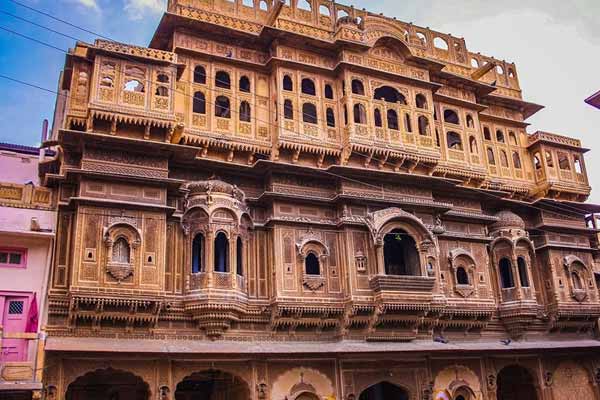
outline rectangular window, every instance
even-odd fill
[[[24,249],[4,248],[0,248],[0,267],[26,268],[26,257],[27,251]]]

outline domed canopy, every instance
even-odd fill
[[[187,183],[185,187],[190,193],[190,195],[209,194],[222,193],[231,196],[243,202],[245,197],[244,193],[235,185],[230,184],[221,180],[212,178],[207,180],[191,182]]]
[[[525,229],[525,223],[521,217],[511,211],[507,210],[503,210],[496,213],[495,215],[499,220],[491,225],[491,230],[494,231],[505,229]]]

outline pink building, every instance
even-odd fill
[[[41,393],[42,388],[40,367],[43,363],[43,345],[44,335],[41,329],[44,325],[45,296],[54,242],[55,213],[54,208],[55,203],[52,192],[45,188],[39,186],[38,168],[44,157],[37,148],[0,143],[0,340],[1,344],[0,363],[0,399],[31,399],[34,393]]]

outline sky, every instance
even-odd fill
[[[372,11],[464,38],[468,49],[516,63],[524,99],[547,107],[528,120],[530,133],[540,130],[561,134],[581,139],[584,147],[593,149],[586,156],[586,165],[593,190],[590,201],[600,204],[600,111],[584,103],[584,99],[600,89],[600,0],[508,0],[496,1],[474,0],[356,0],[341,2]],[[41,40],[65,51],[74,45],[74,39],[66,38],[19,20],[15,16],[34,21],[83,41],[93,42],[95,36],[40,15],[19,5],[15,1],[45,12],[114,40],[146,46],[166,6],[166,0],[0,0],[0,74],[55,91],[59,74],[64,64],[64,53],[28,40],[6,31],[7,29]],[[0,131],[0,141],[35,145],[39,145],[42,119],[52,119],[55,95],[0,78]]]

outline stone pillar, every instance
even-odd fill
[[[376,244],[376,255],[377,271],[377,275],[385,275],[385,265],[384,248],[383,243],[381,244]]]
[[[214,232],[207,232],[205,242],[206,264],[205,271],[207,274],[207,287],[211,288],[213,287],[214,257],[214,242],[215,236]]]
[[[238,258],[237,251],[237,241],[238,235],[233,235],[232,233],[229,243],[230,253],[230,259],[229,263],[231,279],[231,287],[236,290],[237,287],[237,256]]]

